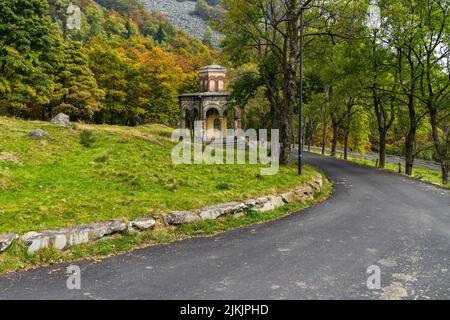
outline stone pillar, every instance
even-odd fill
[[[221,118],[219,119],[220,121],[220,128],[222,136],[222,138],[226,138],[227,130],[227,119],[225,118]]]
[[[205,143],[208,139],[206,129],[206,119],[203,119],[201,120],[202,132],[203,130],[202,134],[202,138],[201,136],[202,141],[200,142]]]
[[[235,118],[234,121],[234,130],[237,130],[242,129],[242,122],[241,118]]]
[[[242,128],[242,113],[240,109],[238,108],[237,108],[234,113],[234,129],[237,130]]]

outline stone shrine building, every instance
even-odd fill
[[[204,132],[203,140],[207,141],[218,137],[220,131],[225,138],[227,129],[241,129],[241,111],[229,109],[229,99],[230,93],[226,91],[226,77],[227,69],[218,65],[209,65],[199,70],[199,92],[195,93],[184,94],[179,96],[181,116],[180,117],[180,125],[181,129],[190,129],[193,137],[195,121],[200,121]],[[216,129],[216,134],[212,133],[211,129]]]

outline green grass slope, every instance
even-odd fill
[[[247,199],[256,196],[281,192],[308,180],[315,171],[312,167],[306,167],[306,174],[302,177],[297,177],[295,168],[281,168],[279,174],[272,176],[260,176],[260,165],[174,165],[171,161],[171,150],[174,145],[170,140],[171,129],[155,125],[132,128],[109,126],[76,125],[70,129],[42,122],[31,122],[0,117],[0,233],[9,232],[23,233],[29,231],[64,227],[119,218],[132,219],[140,216],[177,210],[187,210],[226,201]],[[80,144],[80,133],[84,130],[92,131],[96,141],[89,147]],[[51,140],[32,140],[27,135],[33,129],[41,129],[49,133]]]

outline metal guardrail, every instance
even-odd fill
[[[415,167],[424,168],[441,171],[441,167],[439,163],[433,161],[429,161],[420,159],[416,159],[414,165]],[[349,152],[348,154],[353,157],[370,160],[378,160],[378,154],[373,152],[367,152],[365,155],[353,152]],[[400,163],[405,167],[405,160],[398,156],[386,154],[386,163],[396,164]],[[337,148],[337,155],[343,155],[344,153],[343,148]],[[311,147],[311,150],[318,151],[322,151],[322,147]],[[328,153],[332,150],[330,148],[326,148],[326,152]],[[304,149],[307,150],[307,148]]]

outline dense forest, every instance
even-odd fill
[[[346,159],[350,151],[375,151],[379,153],[378,166],[384,168],[386,153],[402,155],[406,163],[406,173],[411,175],[416,157],[433,160],[441,164],[443,182],[448,184],[450,165],[450,30],[448,0],[345,0],[339,1],[317,0],[198,0],[196,13],[212,21],[211,26],[223,35],[220,54],[212,47],[212,31],[208,29],[202,42],[176,30],[161,14],[148,12],[139,0],[78,0],[72,2],[81,8],[82,26],[80,30],[69,30],[66,25],[68,0],[0,0],[0,114],[30,119],[49,119],[60,111],[69,114],[72,119],[99,123],[132,124],[138,121],[155,122],[176,126],[178,119],[177,94],[197,89],[197,68],[212,62],[221,62],[230,67],[232,96],[232,104],[244,109],[244,123],[247,128],[272,128],[281,130],[281,163],[290,164],[292,147],[298,138],[299,70],[304,70],[302,140],[306,146],[330,147],[332,155],[336,156],[338,147],[343,147]],[[370,10],[379,11],[380,21],[375,24],[366,17]],[[300,68],[300,48],[303,48],[304,66]],[[299,46],[302,29],[304,37],[303,46]]]
[[[0,0],[0,114],[30,119],[47,120],[59,112],[68,113],[72,119],[97,123],[126,124],[145,121],[176,125],[178,121],[178,94],[197,89],[197,69],[215,59],[217,53],[200,42],[173,28],[165,18],[157,13],[149,13],[138,0],[78,0],[69,2],[65,0]],[[81,7],[81,29],[69,29],[66,22],[68,17],[67,8],[71,3]]]

